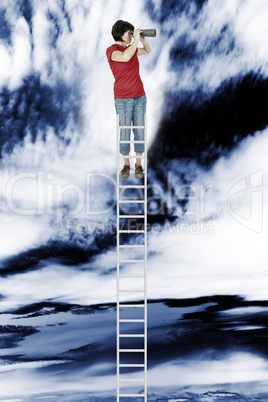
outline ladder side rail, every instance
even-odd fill
[[[144,371],[144,402],[147,402],[147,116],[145,113],[144,120],[144,126],[145,124],[144,135],[145,146],[144,153],[144,187],[145,185],[144,192],[144,228],[145,232],[144,235],[144,321],[145,319],[144,326],[144,366],[145,364]]]
[[[116,150],[117,148],[116,157],[117,160],[116,163],[117,189],[117,240],[116,238],[117,244],[117,339],[116,343],[117,355],[117,402],[121,401],[120,400],[120,351],[119,353],[120,343],[119,345],[120,340],[119,336],[120,332],[119,311],[119,303],[120,299],[119,286],[120,264],[119,259],[120,261],[119,254],[120,235],[119,228],[119,214],[120,210],[119,197],[119,184],[120,186],[119,177],[119,163],[120,141],[120,137],[119,118],[119,114],[116,115],[117,119],[117,136],[116,134],[117,141]]]

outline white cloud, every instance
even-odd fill
[[[12,6],[9,2],[5,7],[5,17],[11,31],[11,44],[6,43],[0,45],[1,60],[0,75],[0,85],[7,85],[12,90],[16,89],[22,84],[22,80],[31,72],[31,49],[30,32],[29,27],[25,19],[17,14],[17,8]]]
[[[33,397],[39,400],[52,398],[57,400],[61,400],[63,391],[64,389],[64,395],[62,401],[66,398],[77,398],[77,395],[89,396],[91,392],[104,398],[110,395],[114,396],[116,383],[115,376],[109,375],[102,375],[91,377],[88,376],[86,371],[78,370],[69,374],[60,375],[60,376],[48,373],[40,376],[36,370],[30,368],[24,371],[16,370],[9,372],[6,374],[2,373],[2,378],[4,379],[3,386],[1,388],[0,395],[5,398],[26,395],[27,399]],[[14,389],[14,383],[16,383],[16,389]]]
[[[12,65],[10,73],[10,82],[9,84],[11,89],[15,89],[21,85],[23,78],[27,76],[31,70],[31,48],[29,27],[24,18],[19,18],[16,22],[14,29],[13,27],[12,36],[13,45],[12,52]]]
[[[50,49],[48,45],[49,35],[49,23],[45,15],[44,16],[44,11],[41,2],[41,6],[35,12],[33,19],[33,40],[34,44],[33,55],[33,67],[36,72],[41,73],[41,77],[44,79],[47,75],[47,70],[48,64],[50,60]]]
[[[266,77],[268,72],[267,66],[268,58],[268,46],[267,42],[268,28],[266,23],[268,14],[268,3],[264,0],[258,0],[253,2],[249,0],[240,3],[239,12],[236,12],[235,18],[234,31],[237,42],[243,47],[247,59],[251,64],[253,69],[257,72],[259,67]]]
[[[31,272],[11,276],[1,279],[0,288],[0,294],[6,298],[1,301],[1,310],[5,311],[24,306],[27,299],[27,304],[36,303],[46,299],[57,300],[57,302],[76,303],[83,305],[92,305],[100,303],[115,302],[116,282],[115,275],[111,275],[103,276],[103,281],[100,281],[100,277],[98,272],[92,272],[84,271],[80,263],[79,269],[75,267],[67,267],[47,261],[49,262],[40,262],[38,270]],[[87,264],[84,268],[88,268]]]
[[[267,198],[268,194],[267,179],[268,168],[266,154],[268,137],[267,130],[245,140],[227,157],[221,157],[210,171],[199,170],[196,178],[191,185],[195,197],[189,201],[186,215],[173,227],[167,227],[162,233],[150,235],[148,250],[157,253],[148,259],[149,285],[149,294],[151,298],[162,297],[194,297],[218,294],[239,294],[249,299],[267,299],[266,285],[267,280],[265,248],[267,235]],[[231,190],[242,181],[249,187],[230,198]],[[257,186],[250,188],[250,178],[255,176],[256,171],[260,181],[252,182]]]
[[[8,80],[10,72],[11,64],[11,58],[9,52],[7,48],[1,44],[0,45],[0,57],[1,61],[0,66],[0,85],[2,86],[7,85]]]
[[[260,71],[266,77],[268,72],[267,67],[268,58],[267,45],[267,24],[265,23],[268,13],[268,7],[267,2],[260,0],[254,2],[250,1],[230,0],[223,2],[219,0],[210,0],[204,6],[201,13],[196,18],[195,9],[192,8],[192,13],[182,14],[178,20],[173,20],[171,24],[179,26],[178,37],[186,34],[186,42],[191,50],[196,45],[198,56],[184,67],[181,65],[181,70],[176,83],[178,89],[194,90],[200,86],[206,91],[213,91],[224,81],[240,74],[245,74],[253,70],[257,75]],[[171,85],[175,85],[174,79]]]
[[[150,385],[156,387],[167,386],[171,387],[178,386],[213,384],[232,384],[241,382],[264,381],[267,375],[267,363],[263,358],[254,356],[247,353],[232,353],[227,358],[214,361],[202,359],[198,360],[192,360],[188,362],[175,362],[171,365],[169,361],[168,364],[151,369],[148,374],[148,380]]]
[[[54,231],[51,227],[49,221],[42,220],[42,224],[35,216],[31,218],[12,214],[7,211],[2,209],[1,213],[0,234],[0,240],[1,244],[0,257],[4,259],[18,253],[23,252],[28,249],[30,249],[41,243],[48,241],[54,233]]]
[[[15,363],[8,365],[0,366],[0,372],[6,372],[15,370],[24,369],[40,368],[50,366],[48,365],[64,364],[69,362],[68,360],[64,361],[60,361],[54,360],[56,361],[50,360],[52,361],[27,362],[25,363]]]

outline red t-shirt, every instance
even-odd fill
[[[137,54],[137,50],[134,54],[131,59],[127,62],[117,62],[111,60],[111,55],[113,51],[124,51],[127,49],[120,45],[116,44],[114,46],[110,46],[106,51],[107,58],[109,63],[110,67],[115,79],[114,86],[114,98],[133,98],[143,96],[145,95],[144,87],[139,74],[139,62]]]

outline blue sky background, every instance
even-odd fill
[[[136,27],[157,29],[157,37],[148,39],[152,48],[150,56],[140,58],[140,69],[148,100],[148,220],[150,227],[148,235],[148,342],[148,384],[149,400],[252,400],[255,395],[265,400],[267,372],[267,274],[266,270],[267,208],[267,115],[265,98],[268,84],[267,2],[263,0],[152,1],[34,0],[3,0],[0,6],[0,201],[0,276],[0,385],[0,400],[33,401],[40,397],[50,400],[115,400],[116,390],[115,362],[116,234],[116,123],[113,99],[113,78],[104,52],[112,44],[111,27],[117,19],[128,20]]]

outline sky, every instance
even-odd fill
[[[177,1],[65,0],[3,0],[0,6],[0,147],[1,151],[0,172],[0,276],[0,310],[3,327],[9,322],[8,314],[28,306],[51,302],[83,306],[114,303],[116,296],[116,251],[115,247],[116,203],[116,124],[113,94],[113,79],[105,54],[106,48],[112,44],[111,27],[118,18],[129,21],[136,27],[157,29],[157,37],[148,39],[152,48],[151,55],[140,57],[140,72],[147,95],[148,141],[148,224],[148,298],[152,301],[220,296],[238,296],[249,302],[267,300],[266,244],[267,234],[267,178],[268,170],[266,154],[268,138],[265,96],[268,83],[267,4],[266,0],[181,0]],[[260,381],[267,373],[266,364],[257,355],[247,356],[241,350],[238,355],[228,356],[227,365],[239,355],[240,363],[247,359],[261,363]],[[163,381],[175,370],[172,362],[167,361]],[[165,369],[159,365],[152,374],[152,387],[157,385],[158,372]],[[187,370],[195,370],[193,360],[187,360],[184,374],[188,379]],[[134,265],[124,271],[140,269]],[[168,386],[177,386],[174,378]]]

